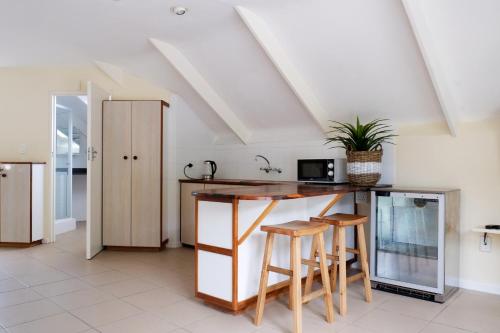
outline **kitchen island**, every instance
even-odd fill
[[[298,183],[278,184],[215,189],[193,192],[196,197],[195,259],[195,290],[196,296],[208,302],[235,312],[241,311],[256,301],[266,234],[260,231],[260,226],[276,224],[294,220],[308,220],[312,216],[324,216],[335,212],[354,213],[354,193],[362,189],[348,185],[307,185]],[[272,265],[289,269],[290,247],[288,238],[277,235],[275,241]],[[276,274],[269,274],[269,293],[277,294],[288,289],[289,282],[288,277]],[[302,243],[303,257],[309,256],[311,240],[306,238]],[[326,249],[331,249],[332,232],[326,232],[325,237]],[[303,266],[302,276],[306,275],[307,267]],[[347,237],[352,240],[349,246],[353,245],[353,237]]]

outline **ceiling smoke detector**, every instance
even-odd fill
[[[187,8],[179,6],[176,6],[171,8],[172,13],[173,13],[180,16],[185,14],[188,10]]]

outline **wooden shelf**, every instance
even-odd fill
[[[484,233],[492,234],[496,234],[500,235],[500,229],[487,229],[483,226],[479,226],[472,229],[473,232]]]

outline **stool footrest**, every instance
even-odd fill
[[[269,265],[268,267],[267,265],[267,270],[273,272],[278,273],[283,275],[292,276],[292,271],[288,269],[285,269],[280,267]]]
[[[347,250],[345,251],[353,254],[358,254],[359,256],[360,252],[358,249],[351,248],[347,248],[344,250]]]
[[[323,289],[319,289],[317,290],[312,292],[306,295],[302,296],[302,303],[306,303],[312,300],[313,299],[323,296],[325,293]]]
[[[354,274],[347,277],[347,281],[345,281],[349,284],[353,282],[363,278],[364,277],[364,273],[363,272],[359,272],[359,273]]]
[[[334,255],[328,254],[327,253],[326,258],[333,261],[339,261],[339,257]]]
[[[315,267],[319,268],[320,267],[320,263],[315,261],[316,260],[306,259],[302,259],[302,264],[309,266]]]

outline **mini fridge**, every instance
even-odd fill
[[[459,190],[397,188],[376,188],[371,190],[371,242],[370,271],[373,288],[442,303],[457,290],[458,285],[460,240],[459,229],[459,202],[460,194]]]

